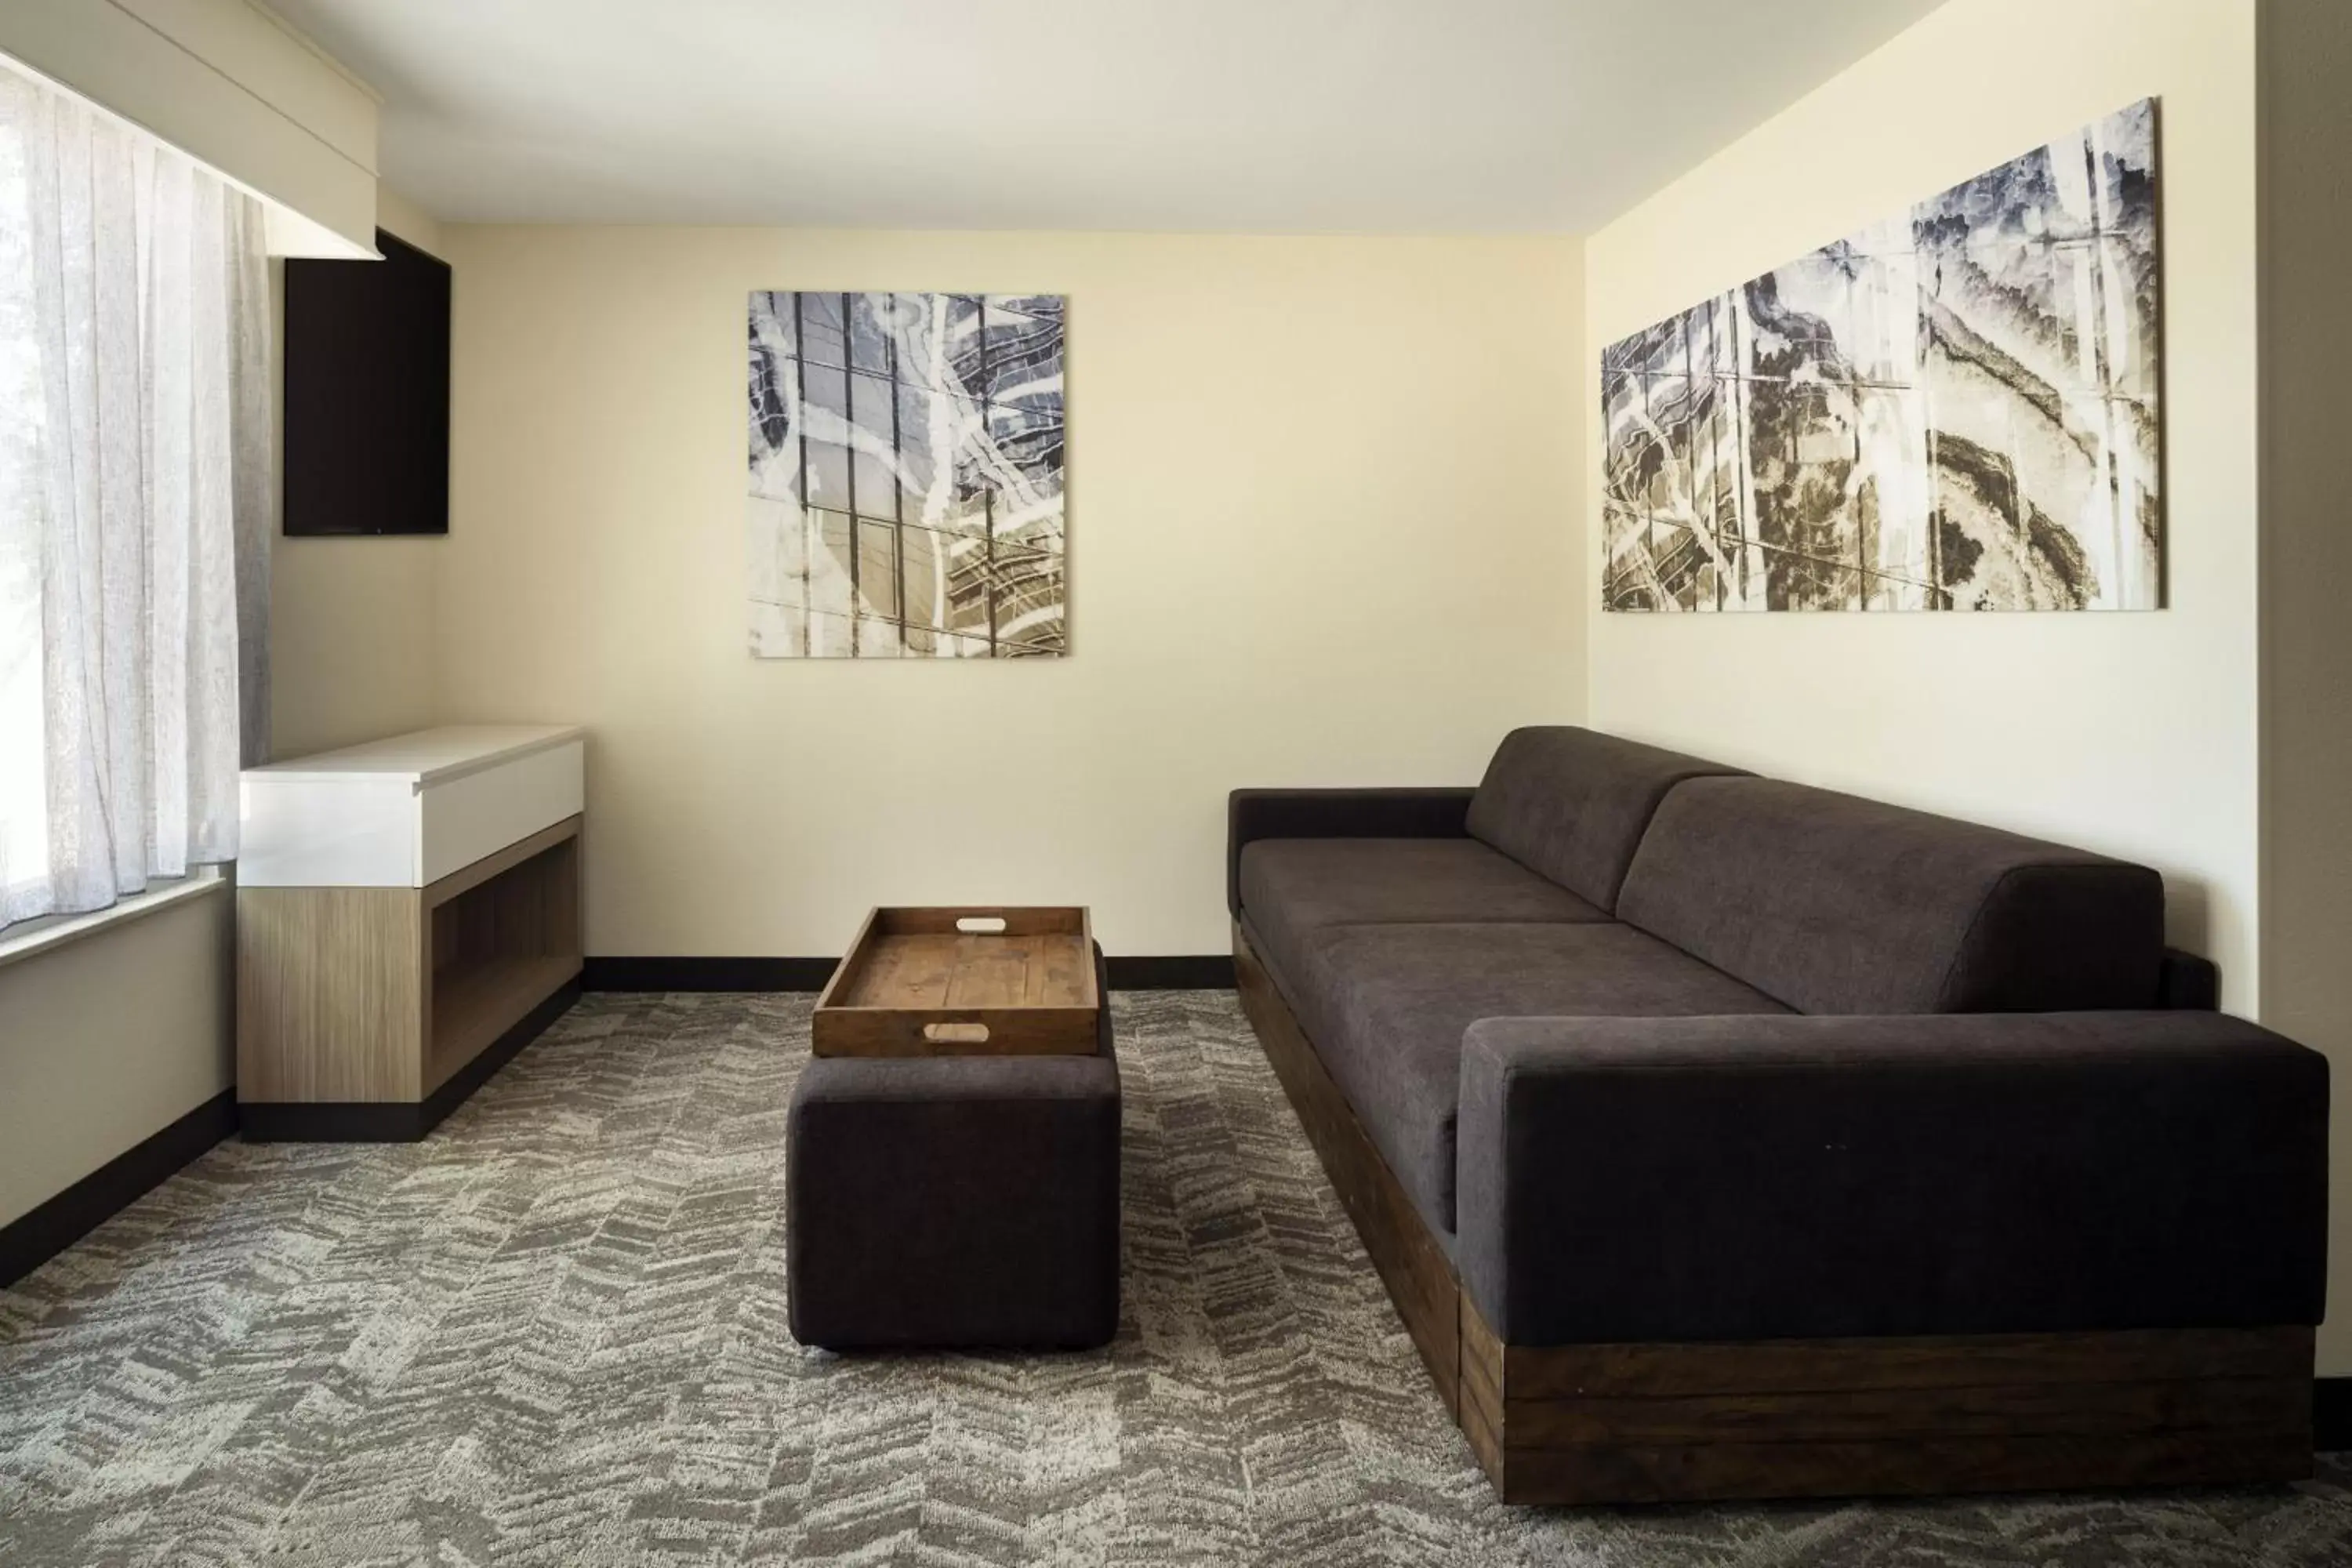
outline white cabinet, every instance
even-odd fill
[[[242,777],[243,848],[237,867],[238,1097],[247,1139],[417,1139],[576,997],[582,969],[583,731],[560,726],[468,726],[431,730],[247,771]]]
[[[583,812],[583,730],[565,726],[482,725],[437,728],[247,770],[241,776],[243,826],[236,879],[242,887],[425,887],[512,843]]]

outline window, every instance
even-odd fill
[[[258,737],[270,494],[267,280],[257,204],[181,155],[61,92],[0,68],[0,926],[51,913],[87,911],[236,852],[238,769]]]
[[[43,417],[31,272],[32,238],[26,208],[26,141],[11,121],[0,121],[0,923],[16,917],[25,903],[36,900],[47,877],[47,833],[41,735],[39,563],[32,521],[40,499],[36,472]]]

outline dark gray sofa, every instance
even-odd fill
[[[2163,881],[2150,869],[1966,823],[1754,775],[1588,731],[1552,728],[1509,735],[1477,789],[1239,791],[1232,798],[1227,880],[1245,1002],[1450,1402],[1507,1498],[1566,1500],[2270,1478],[2309,1468],[2310,1328],[2323,1315],[2327,1088],[2324,1058],[2212,1007],[2212,966],[2165,948]],[[1676,1399],[1732,1400],[1677,1444],[1649,1405],[1614,1427],[1589,1393],[1591,1348],[1642,1346]],[[1766,1357],[1791,1345],[1854,1347],[1790,1383]]]

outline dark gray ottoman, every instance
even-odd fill
[[[1077,1348],[1107,1343],[1116,1332],[1118,1298],[1120,1088],[1106,1004],[1095,1055],[814,1058],[803,1070],[791,1101],[787,1131],[786,1247],[790,1330],[802,1343],[838,1350],[976,1347]]]

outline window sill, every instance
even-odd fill
[[[122,900],[104,910],[83,914],[47,918],[28,923],[32,928],[0,936],[0,968],[34,957],[109,929],[228,888],[230,881],[213,868],[201,868],[182,879]]]

